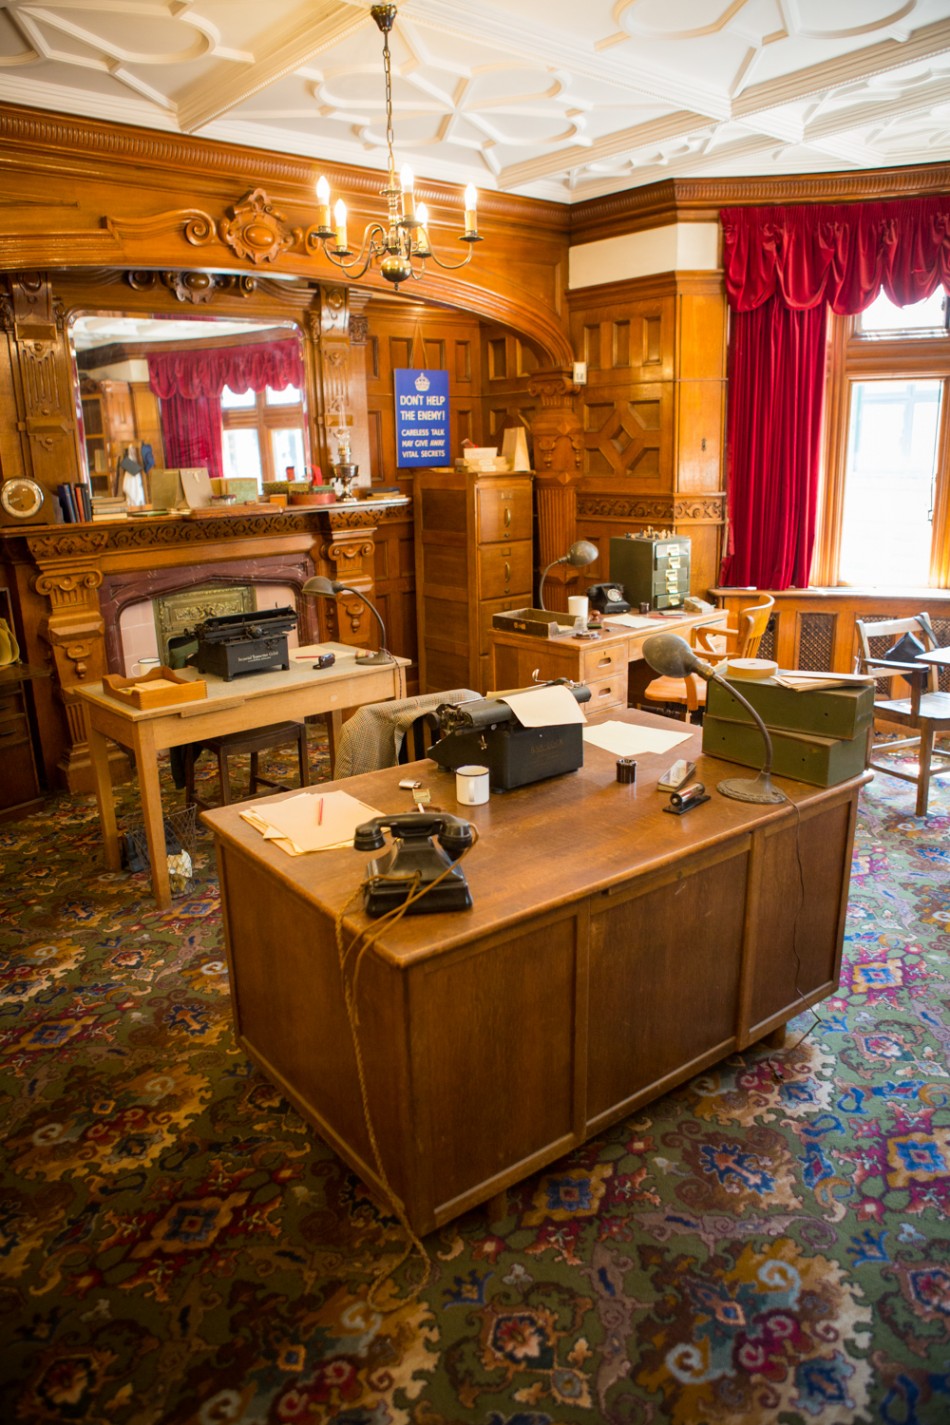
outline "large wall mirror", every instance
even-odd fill
[[[205,469],[211,481],[239,482],[239,498],[249,498],[267,482],[305,479],[312,464],[303,345],[299,328],[294,322],[206,315],[182,317],[77,311],[69,320],[82,445],[94,495],[123,495],[133,504],[150,503],[150,472],[171,469]]]

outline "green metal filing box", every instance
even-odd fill
[[[860,773],[866,767],[869,734],[872,723],[874,690],[872,685],[798,692],[782,687],[771,680],[735,680],[736,689],[754,706],[768,728],[773,744],[772,772],[814,785],[830,786]],[[722,686],[711,682],[707,687],[707,707],[703,725],[703,752],[750,767],[761,768],[764,752],[761,735],[749,713]]]

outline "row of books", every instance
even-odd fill
[[[91,521],[93,516],[92,499],[88,486],[80,482],[73,484],[64,482],[57,485],[57,495],[64,522],[69,523],[77,523]]]

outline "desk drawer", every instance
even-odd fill
[[[519,486],[503,485],[497,489],[477,488],[476,493],[476,540],[481,544],[532,538],[532,499],[530,483],[524,482]]]
[[[532,581],[532,544],[529,540],[515,543],[502,543],[482,548],[478,551],[479,599],[492,599],[523,593],[529,600]]]
[[[626,643],[611,646],[597,645],[582,648],[580,653],[579,668],[579,677],[581,681],[588,682],[603,679],[609,676],[617,681],[622,673],[625,679],[628,653]]]
[[[590,718],[606,710],[626,709],[627,705],[627,689],[626,668],[622,672],[611,678],[587,682],[591,692],[590,701],[583,705],[584,714]]]

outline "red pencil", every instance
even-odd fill
[[[322,825],[323,809],[323,798],[321,797],[318,802],[317,817],[317,822],[318,826]]]

